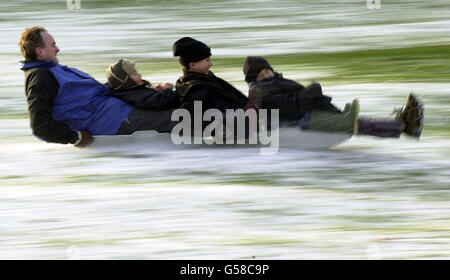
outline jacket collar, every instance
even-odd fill
[[[25,70],[33,68],[42,67],[49,68],[57,65],[59,65],[53,62],[37,61],[37,60],[35,61],[22,61],[23,65],[22,64],[21,70]]]
[[[249,83],[248,84],[249,86],[259,83],[264,83],[278,79],[283,79],[283,77],[281,73],[275,72],[274,71],[274,76],[272,77],[262,79],[262,80]]]

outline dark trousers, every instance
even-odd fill
[[[172,129],[178,122],[171,121],[171,115],[173,110],[158,111],[154,110],[143,110],[134,108],[127,117],[124,121],[116,134],[119,135],[130,135],[136,131],[153,130],[157,131],[161,133],[170,133]]]
[[[393,120],[387,119],[370,118],[364,117],[358,117],[358,135],[368,135],[380,137],[390,137],[399,138],[402,131],[402,123],[400,120],[394,119]]]
[[[402,121],[395,119],[384,119],[378,118],[358,117],[358,135],[367,135],[380,137],[384,137],[399,138],[402,131]],[[307,130],[311,128],[309,126],[310,118],[310,114],[306,113],[302,118],[294,120],[280,122],[280,127],[297,127],[303,130]],[[335,131],[329,130],[329,132],[337,132]]]
[[[151,130],[155,130],[161,133],[171,133],[172,128],[178,123],[170,120],[173,110],[158,111],[150,110],[143,110],[134,108],[130,113],[125,120],[116,134],[119,135],[130,135],[136,131]],[[358,135],[368,135],[380,137],[390,137],[399,138],[402,131],[402,121],[395,119],[394,120],[363,117],[358,117]],[[296,126],[302,129],[308,129],[309,113],[303,118],[293,121],[285,121],[280,123],[280,127],[287,126]]]

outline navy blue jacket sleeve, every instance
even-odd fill
[[[178,99],[178,95],[171,89],[167,89],[160,91],[154,89],[146,86],[141,86],[136,88],[117,92],[115,91],[113,92],[113,96],[121,99],[131,105],[137,108],[147,110],[168,110],[173,108],[177,108],[179,103]]]

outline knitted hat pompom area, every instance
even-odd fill
[[[189,63],[193,62],[197,62],[202,60],[211,56],[211,49],[207,45],[202,42],[190,37],[183,37],[175,42],[172,48],[173,56],[178,57],[181,65],[185,66],[189,66]]]
[[[245,60],[243,66],[243,72],[245,76],[245,80],[248,84],[249,83],[255,82],[260,72],[264,69],[269,69],[273,71],[273,69],[267,60],[262,57],[254,56],[247,56]]]

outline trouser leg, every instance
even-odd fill
[[[296,126],[302,129],[310,129],[311,131],[340,132],[352,133],[354,123],[354,119],[345,114],[334,113],[332,112],[316,111],[312,110],[310,116],[304,116],[302,119],[288,122],[282,122],[279,126]],[[368,135],[380,137],[388,137],[399,138],[402,131],[402,121],[395,119],[385,119],[362,117],[357,118],[358,126],[358,135]],[[300,125],[299,120],[306,120],[307,125]]]
[[[119,135],[128,135],[133,133],[136,131],[150,130],[154,130],[163,133],[170,133],[172,129],[178,122],[171,121],[171,115],[173,110],[158,111],[152,110],[143,110],[135,108],[130,113],[124,121],[116,134]]]
[[[358,120],[358,135],[368,135],[380,137],[390,137],[399,138],[401,133],[402,127],[402,121],[395,119],[391,120],[387,119],[378,119],[374,118],[360,117]]]
[[[355,122],[355,115],[335,112],[331,112],[319,110],[312,110],[310,119],[309,124],[309,128],[314,131],[335,132],[343,132],[353,134]]]
[[[353,134],[354,130],[355,122],[355,118],[354,114],[352,115],[336,112],[331,112],[319,110],[313,110],[306,113],[303,117],[299,119],[283,121],[280,123],[280,127],[296,127],[302,130],[306,130],[326,132],[335,133],[344,133]]]

